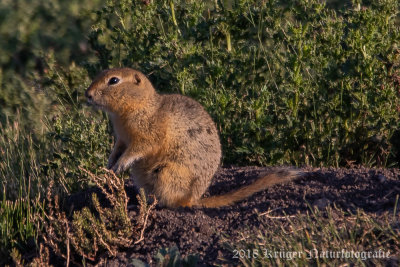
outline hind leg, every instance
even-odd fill
[[[193,176],[188,168],[181,164],[180,164],[170,162],[160,169],[154,180],[154,193],[157,199],[161,205],[168,207],[180,207],[178,206],[188,207],[192,206],[194,201],[193,200],[192,190],[193,182]]]

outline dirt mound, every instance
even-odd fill
[[[316,206],[322,209],[330,205],[335,205],[344,210],[354,212],[359,208],[368,213],[379,214],[388,211],[393,211],[395,195],[400,193],[400,169],[370,169],[364,168],[342,169],[327,168],[317,169],[307,168],[303,178],[284,185],[277,185],[256,194],[244,201],[232,206],[214,209],[196,208],[183,208],[172,210],[158,207],[152,214],[143,241],[132,248],[122,252],[114,259],[102,259],[99,265],[116,266],[129,264],[131,259],[139,259],[150,264],[154,264],[153,255],[162,247],[168,247],[177,246],[182,256],[195,253],[199,255],[200,266],[207,266],[219,263],[218,259],[222,257],[229,258],[231,253],[222,247],[221,241],[221,234],[234,238],[244,231],[256,231],[264,227],[265,217],[260,215],[261,213],[274,210],[274,214],[284,214],[288,215],[305,212],[311,206]],[[206,196],[222,194],[246,184],[250,183],[263,173],[272,168],[246,167],[230,167],[220,169],[214,178]],[[135,204],[134,190],[132,184],[126,188],[132,196],[130,205]],[[131,216],[135,215],[138,210],[131,210]]]

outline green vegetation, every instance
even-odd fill
[[[74,87],[69,83],[77,72],[82,73],[83,69],[71,67],[64,72],[55,71],[50,67],[47,75],[52,78],[52,83],[47,84],[48,101],[52,103],[53,112],[51,117],[42,117],[41,132],[29,131],[27,124],[20,126],[18,117],[13,124],[8,123],[0,128],[0,175],[2,198],[0,209],[0,235],[3,244],[0,251],[2,255],[9,255],[9,251],[14,247],[21,248],[25,246],[26,240],[37,239],[37,232],[41,226],[41,222],[33,223],[42,211],[40,207],[50,205],[44,200],[45,190],[52,182],[56,193],[63,195],[84,189],[89,183],[94,184],[94,182],[89,180],[86,172],[81,170],[83,168],[96,173],[105,165],[111,142],[108,126],[100,116],[96,117],[92,111],[88,111],[73,96],[77,95],[76,90],[82,92],[89,83],[83,83],[79,86]]]
[[[53,54],[58,63],[67,67],[73,62],[81,63],[95,57],[89,51],[89,47],[85,36],[90,29],[91,21],[94,17],[92,10],[99,8],[104,1],[100,0],[43,1],[39,0],[1,0],[0,5],[0,103],[1,108],[0,115],[0,122],[4,122],[7,117],[15,119],[15,114],[18,110],[22,114],[20,123],[27,124],[31,127],[39,127],[40,121],[46,110],[46,97],[41,95],[42,89],[36,80],[38,75],[42,75],[47,71],[42,57]]]
[[[189,95],[199,100],[208,110],[219,125],[226,163],[280,164],[344,166],[348,161],[372,166],[394,164],[394,154],[397,149],[391,142],[391,138],[398,127],[400,51],[398,45],[400,34],[396,19],[399,15],[398,1],[380,1],[364,7],[356,4],[338,11],[327,8],[318,1],[296,1],[283,6],[277,1],[233,1],[231,6],[218,5],[214,6],[196,1],[162,2],[144,5],[140,2],[121,1],[117,3],[110,1],[102,10],[91,34],[91,43],[99,54],[99,65],[103,68],[121,66],[135,66],[147,73],[151,73],[150,78],[159,90]]]
[[[49,204],[45,190],[51,184],[55,194],[60,196],[81,190],[94,183],[83,169],[95,174],[104,166],[112,143],[111,131],[106,115],[85,107],[84,92],[93,76],[101,69],[122,66],[136,67],[146,73],[159,91],[181,93],[195,98],[205,106],[218,125],[224,149],[224,163],[272,165],[283,164],[325,166],[344,166],[355,163],[370,166],[398,166],[400,153],[398,113],[400,109],[400,56],[399,3],[395,0],[364,2],[357,1],[332,8],[316,0],[280,1],[235,0],[225,1],[164,0],[160,1],[110,1],[94,0],[50,1],[5,0],[0,2],[0,254],[0,265],[11,260],[10,256],[25,252],[43,241],[38,235],[45,225],[35,217],[43,217],[44,207]],[[88,211],[81,221],[93,218]]]
[[[192,267],[197,266],[198,260],[198,256],[192,254],[185,257],[181,257],[179,250],[176,246],[169,248],[161,248],[154,257],[157,263],[157,266],[168,267]],[[136,267],[148,267],[149,265],[140,260],[136,259],[131,259],[129,263]]]

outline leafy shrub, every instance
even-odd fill
[[[233,1],[230,6],[219,1],[125,1],[108,1],[105,7],[98,12],[98,19],[90,36],[91,45],[98,53],[98,68],[122,66],[136,67],[147,73],[154,84],[160,91],[177,92],[194,97],[204,104],[219,126],[224,148],[225,163],[342,165],[352,162],[370,165],[384,165],[394,163],[391,154],[394,150],[390,139],[398,127],[399,93],[399,67],[400,51],[397,44],[400,38],[400,32],[396,20],[399,14],[399,3],[394,0],[374,2],[366,5],[356,2],[344,10],[333,10],[316,0],[288,2],[247,0]]]
[[[7,192],[8,199],[16,199],[19,195],[26,196],[29,190],[37,190],[32,195],[40,193],[40,188],[51,180],[64,180],[61,184],[69,190],[73,187],[81,189],[84,185],[80,180],[83,173],[78,169],[82,167],[94,172],[104,165],[111,146],[111,139],[110,130],[103,114],[94,112],[91,107],[89,112],[83,101],[84,91],[88,86],[90,81],[85,70],[74,65],[68,68],[60,68],[55,66],[50,62],[46,76],[42,78],[40,90],[47,101],[46,114],[41,120],[43,125],[40,132],[27,129],[26,124],[21,126],[20,122],[24,119],[18,116],[13,123],[9,122],[0,126],[0,174],[1,190]],[[26,185],[29,178],[30,186]]]
[[[101,114],[92,111],[88,112],[82,101],[83,93],[89,82],[86,71],[73,65],[66,69],[49,64],[48,71],[40,89],[46,98],[46,110],[41,128],[36,131],[29,130],[26,123],[20,124],[22,117],[16,117],[13,123],[0,124],[0,230],[1,244],[0,255],[5,261],[9,260],[10,251],[17,249],[24,254],[28,242],[36,241],[39,225],[33,220],[40,215],[43,198],[46,189],[50,183],[55,184],[54,189],[61,197],[66,193],[75,192],[84,188],[90,183],[86,174],[79,167],[89,170],[95,173],[104,165],[110,149],[111,139],[109,127]],[[0,265],[4,263],[2,259]]]
[[[53,54],[58,63],[64,66],[68,66],[73,62],[81,62],[94,57],[89,48],[85,34],[89,31],[90,25],[94,15],[90,10],[98,8],[104,1],[100,0],[84,0],[61,1],[23,0],[16,1],[10,0],[0,1],[0,115],[0,122],[5,123],[7,119],[15,120],[17,111],[19,111],[21,118],[19,122],[23,127],[43,132],[43,125],[41,121],[46,113],[48,105],[46,97],[41,92],[37,85],[36,80],[46,72],[46,67],[42,59],[44,55]]]
[[[87,180],[83,179],[87,175],[79,169],[84,168],[92,172],[96,173],[101,167],[105,166],[111,147],[112,136],[111,131],[104,114],[94,111],[92,107],[87,107],[84,98],[84,92],[90,83],[87,73],[83,68],[73,65],[68,68],[61,68],[54,66],[50,59],[48,67],[48,71],[42,81],[43,90],[51,101],[54,108],[51,113],[46,122],[46,139],[49,144],[47,161],[41,165],[46,175],[64,185],[67,191],[76,191],[85,187]]]
[[[2,37],[0,40],[0,65],[2,69],[9,70],[13,70],[25,77],[34,69],[43,71],[43,66],[41,60],[43,52],[47,53],[51,50],[57,51],[56,56],[57,61],[67,66],[73,61],[78,61],[89,52],[84,33],[88,31],[90,27],[91,20],[93,16],[90,10],[98,8],[103,2],[103,0],[87,0],[83,1],[73,0],[68,2],[56,0],[57,1],[25,0],[16,1],[10,0],[4,0],[0,2],[0,33]]]
[[[195,254],[191,254],[185,257],[186,258],[181,257],[180,253],[177,247],[175,246],[174,246],[170,248],[160,248],[155,257],[157,261],[158,266],[165,266],[172,267],[185,266],[183,267],[197,266],[198,258],[199,257]]]
[[[38,132],[43,131],[43,126],[40,120],[44,115],[46,111],[46,107],[48,104],[44,94],[38,91],[35,87],[32,82],[28,83],[13,71],[9,70],[3,71],[0,67],[0,123],[5,124],[9,121],[18,120],[22,127]]]

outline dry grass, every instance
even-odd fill
[[[262,229],[256,233],[245,233],[234,243],[229,239],[224,240],[226,246],[232,253],[232,257],[224,260],[231,263],[235,262],[245,266],[381,266],[400,261],[400,214],[396,212],[379,215],[372,215],[360,210],[355,214],[349,213],[337,208],[328,208],[322,211],[310,207],[310,211],[305,214],[298,214],[294,216],[269,216]]]
[[[53,196],[50,185],[47,196],[47,206],[45,216],[40,219],[44,227],[42,233],[42,237],[46,246],[50,247],[55,254],[64,259],[67,267],[70,263],[79,264],[79,262],[88,260],[95,261],[98,255],[105,253],[111,256],[116,256],[119,248],[126,247],[130,247],[135,243],[141,242],[144,238],[144,233],[149,215],[157,202],[155,199],[151,205],[147,205],[147,200],[143,191],[139,197],[140,211],[138,217],[133,219],[129,218],[127,205],[128,201],[124,186],[124,179],[115,175],[113,172],[103,169],[103,174],[99,175],[95,175],[89,171],[83,169],[88,175],[90,180],[98,186],[110,204],[106,207],[100,203],[97,194],[92,194],[92,207],[85,207],[80,211],[74,211],[72,219],[67,217],[64,211],[60,208],[59,204],[58,196]]]

